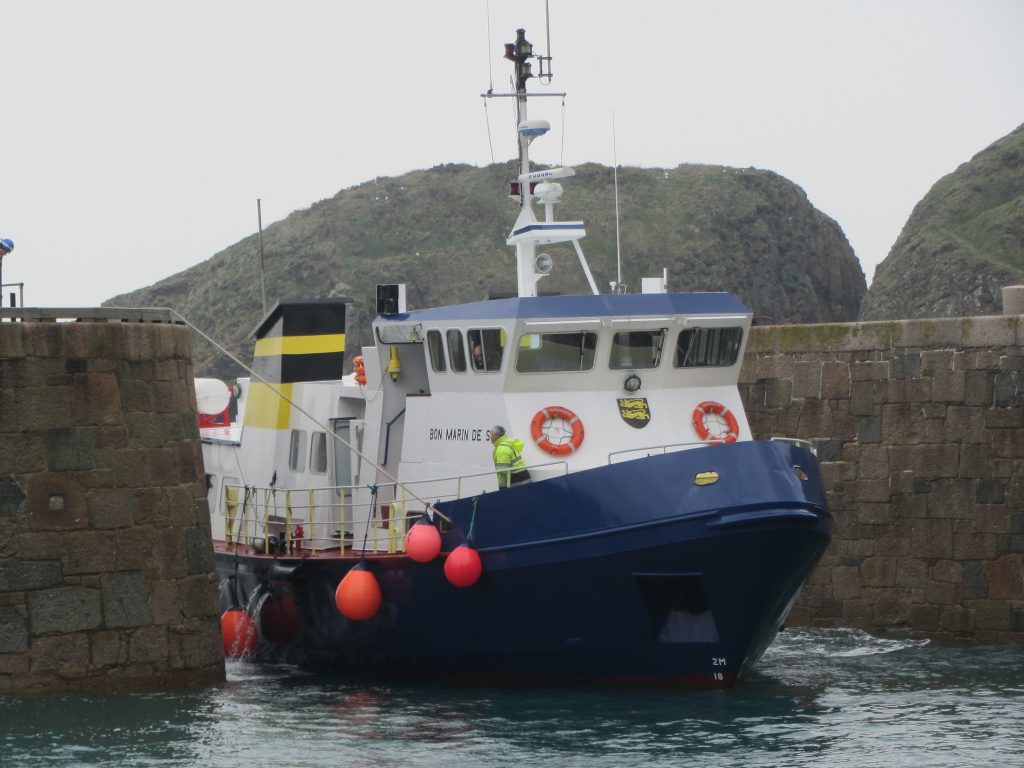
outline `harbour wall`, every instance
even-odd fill
[[[79,310],[97,322],[0,322],[0,693],[34,690],[129,689],[203,685],[225,679],[208,510],[197,424],[189,343],[185,327],[167,322],[127,322],[102,310]]]
[[[789,436],[809,440],[816,446],[835,524],[832,542],[788,619],[791,625],[862,628],[869,631],[1002,642],[1024,642],[1024,327],[1018,314],[1003,316],[752,328],[739,384],[754,437]]]

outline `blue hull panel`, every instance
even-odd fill
[[[269,649],[311,665],[408,677],[438,676],[446,679],[730,686],[766,649],[828,542],[831,523],[814,457],[798,447],[776,443],[749,442],[648,457],[484,495],[472,500],[439,505],[454,525],[443,537],[446,552],[463,542],[471,526],[484,571],[476,585],[460,590],[445,580],[442,557],[424,565],[402,556],[367,558],[385,597],[380,613],[366,622],[351,622],[340,615],[334,603],[334,589],[355,560],[300,560],[219,553],[216,560],[222,580],[234,575],[245,594],[271,589],[267,600],[293,595],[302,622],[293,644]],[[718,483],[698,487],[692,480],[698,472],[718,472]]]

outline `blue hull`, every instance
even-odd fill
[[[463,543],[472,523],[473,543],[483,560],[483,575],[475,586],[458,590],[444,578],[443,557],[423,565],[401,555],[367,558],[385,597],[380,613],[366,622],[348,621],[336,609],[333,592],[354,559],[308,560],[217,553],[217,565],[222,580],[234,575],[245,594],[271,588],[270,600],[292,594],[302,620],[292,643],[263,649],[317,666],[406,677],[433,676],[448,679],[523,682],[633,683],[655,685],[729,686],[753,664],[772,640],[801,587],[827,546],[832,524],[814,457],[801,448],[781,443],[744,442],[648,457],[479,496],[475,507],[470,499],[438,505],[454,524],[443,537],[445,552]],[[719,482],[699,487],[692,482],[698,472],[718,472]]]

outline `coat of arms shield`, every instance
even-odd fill
[[[626,423],[635,428],[643,428],[648,424],[651,418],[651,414],[647,399],[643,397],[637,398],[618,398],[617,401],[620,415]]]

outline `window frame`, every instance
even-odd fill
[[[290,434],[289,455],[288,462],[289,470],[295,472],[305,472],[306,468],[305,464],[306,460],[308,436],[306,430],[296,429],[292,429]]]
[[[312,433],[310,441],[310,449],[308,466],[310,474],[326,475],[328,470],[327,443],[327,432],[318,430]],[[314,461],[318,453],[322,460],[322,469],[318,468],[318,463]],[[317,450],[318,443],[320,447],[319,453]]]
[[[431,328],[426,331],[427,354],[433,373],[447,373],[448,369],[446,358],[445,345],[445,341],[439,328]],[[434,338],[437,340],[437,344],[433,343]],[[439,352],[439,358],[436,356]]]
[[[445,339],[448,356],[449,368],[452,373],[464,373],[468,370],[468,365],[466,357],[466,341],[461,328],[448,328],[445,333]],[[458,350],[452,350],[452,340],[457,339]]]
[[[611,345],[608,357],[608,368],[613,371],[634,370],[654,370],[660,367],[663,359],[668,335],[668,328],[662,327],[655,329],[634,329],[614,331],[610,339]],[[647,365],[638,365],[631,359],[629,365],[614,365],[613,356],[617,349],[638,349],[642,347],[617,345],[616,339],[620,336],[641,333],[651,334],[652,342],[656,336],[660,338],[660,343],[655,347],[655,351],[653,364]]]
[[[481,347],[483,360],[482,367],[478,367],[475,356],[472,352],[468,355],[470,367],[473,372],[479,374],[491,374],[500,373],[505,359],[504,353],[506,344],[502,343],[501,336],[507,333],[504,328],[500,326],[494,327],[467,328],[467,348],[472,351],[478,343]],[[494,349],[498,351],[496,366],[490,367],[488,362]],[[497,335],[498,342],[496,346],[487,340],[494,339],[493,333]]]
[[[740,360],[743,343],[743,336],[744,328],[740,326],[696,326],[691,328],[684,328],[678,334],[673,354],[673,367],[677,369],[724,368],[736,365]],[[692,339],[689,343],[685,356],[689,356],[695,344],[703,349],[699,353],[703,358],[710,359],[713,350],[715,359],[721,360],[729,345],[734,345],[732,358],[731,362],[697,362],[686,364],[680,363],[681,345],[685,336],[692,333]],[[700,344],[701,334],[716,335],[718,339],[710,338],[706,343]],[[731,340],[727,338],[725,334],[734,334],[735,338]]]
[[[527,375],[544,374],[579,373],[591,371],[595,368],[600,340],[600,334],[593,330],[573,330],[542,332],[527,331],[520,334],[517,340],[515,359],[513,366],[516,373]],[[529,337],[537,337],[540,341],[540,345],[536,348],[538,352],[544,348],[544,337],[565,337],[579,335],[580,346],[585,350],[584,359],[589,358],[589,366],[584,367],[523,370],[520,366],[524,349],[533,350],[532,345],[527,347],[522,343]],[[538,362],[543,362],[544,359],[557,361],[558,357],[552,356],[541,359],[538,354]],[[585,345],[588,338],[592,343],[588,350]],[[568,349],[570,345],[560,345]]]

